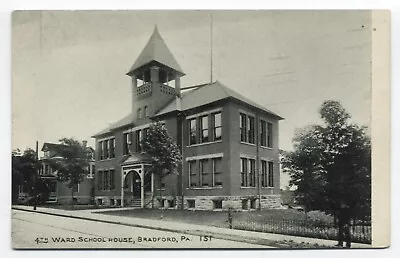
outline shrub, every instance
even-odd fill
[[[311,211],[307,213],[307,220],[311,222],[313,223],[311,224],[323,226],[326,225],[332,225],[334,221],[333,216],[329,215],[324,212],[316,210],[315,211]]]

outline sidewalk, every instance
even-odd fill
[[[168,221],[137,218],[109,215],[99,214],[98,212],[106,211],[108,209],[100,210],[72,210],[72,211],[48,208],[38,207],[36,211],[33,211],[33,207],[29,206],[20,206],[16,205],[11,207],[13,209],[65,217],[116,224],[166,231],[194,235],[209,235],[215,238],[234,241],[271,246],[282,248],[289,248],[291,247],[289,242],[300,244],[308,243],[310,245],[317,245],[320,247],[333,247],[337,241],[320,239],[301,237],[269,233],[264,233],[207,226],[184,223],[180,223]],[[371,245],[366,244],[352,243],[352,248],[371,248]],[[131,208],[120,208],[123,209],[133,209]]]

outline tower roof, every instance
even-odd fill
[[[127,74],[129,75],[139,68],[153,61],[160,63],[184,75],[184,73],[172,54],[162,38],[158,30],[157,26],[155,26],[154,30],[151,36],[146,45],[137,59]]]

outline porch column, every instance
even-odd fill
[[[133,197],[134,189],[134,172],[132,172],[131,175],[131,191]]]
[[[124,207],[124,185],[125,173],[124,169],[121,169],[122,173],[121,171],[121,207]]]
[[[154,174],[152,171],[151,176],[151,190],[152,198],[154,198]]]
[[[140,178],[141,194],[141,208],[144,208],[144,201],[145,197],[144,194],[145,196],[144,187],[144,166],[142,163],[140,173]]]

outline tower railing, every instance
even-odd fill
[[[149,82],[147,82],[141,85],[137,88],[137,95],[141,95],[146,94],[150,92],[151,92],[151,83]]]

